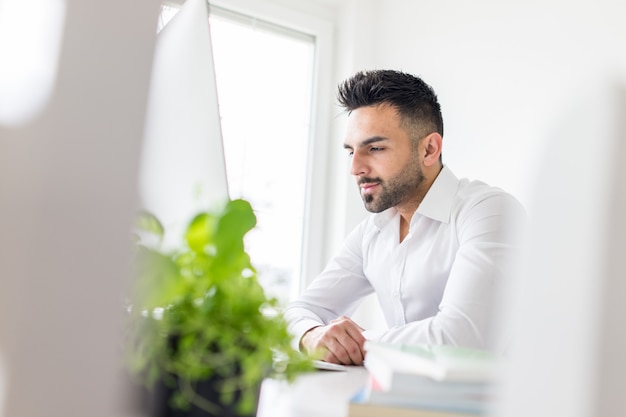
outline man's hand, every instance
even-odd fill
[[[306,332],[301,340],[301,344],[307,353],[328,362],[349,365],[361,365],[364,359],[365,353],[363,347],[365,339],[361,333],[365,330],[348,318],[343,316],[331,321],[329,325],[315,327]],[[318,357],[321,351],[322,356]]]

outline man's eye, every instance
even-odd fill
[[[350,151],[346,154],[350,157],[352,157],[354,155],[354,151]]]
[[[370,151],[373,152],[378,152],[383,150],[385,148],[379,147],[374,147],[370,148]]]

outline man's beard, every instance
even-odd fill
[[[408,200],[413,196],[424,180],[424,176],[417,161],[410,160],[402,171],[396,176],[384,182],[381,178],[361,178],[358,183],[376,183],[380,184],[381,190],[380,194],[376,197],[372,194],[361,195],[365,206],[369,212],[378,213],[383,211],[389,208],[394,207]]]

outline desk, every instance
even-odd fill
[[[313,373],[300,376],[295,382],[289,384],[285,381],[266,379],[262,384],[257,417],[347,417],[347,408],[349,400],[365,383],[367,378],[367,370],[361,366],[350,366],[347,371],[317,371]]]

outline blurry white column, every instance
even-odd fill
[[[507,308],[511,308],[517,332],[511,353],[511,367],[506,377],[502,401],[492,415],[500,417],[552,417],[557,416],[580,417],[609,417],[626,416],[626,362],[622,359],[626,348],[626,227],[626,164],[626,90],[623,82],[609,77],[601,77],[577,84],[580,97],[563,110],[564,119],[555,122],[554,132],[540,132],[545,138],[545,157],[531,212],[533,226],[530,232],[528,250]]]
[[[155,0],[67,0],[58,62],[41,62],[55,68],[50,97],[42,99],[26,118],[0,121],[0,358],[3,365],[0,398],[0,416],[21,417],[98,417],[122,416],[126,414],[121,373],[121,326],[123,314],[122,298],[127,284],[130,241],[129,232],[133,212],[136,206],[136,178],[159,7]],[[5,60],[3,55],[0,74],[6,75],[17,62]],[[20,41],[9,32],[2,31],[4,44]]]

